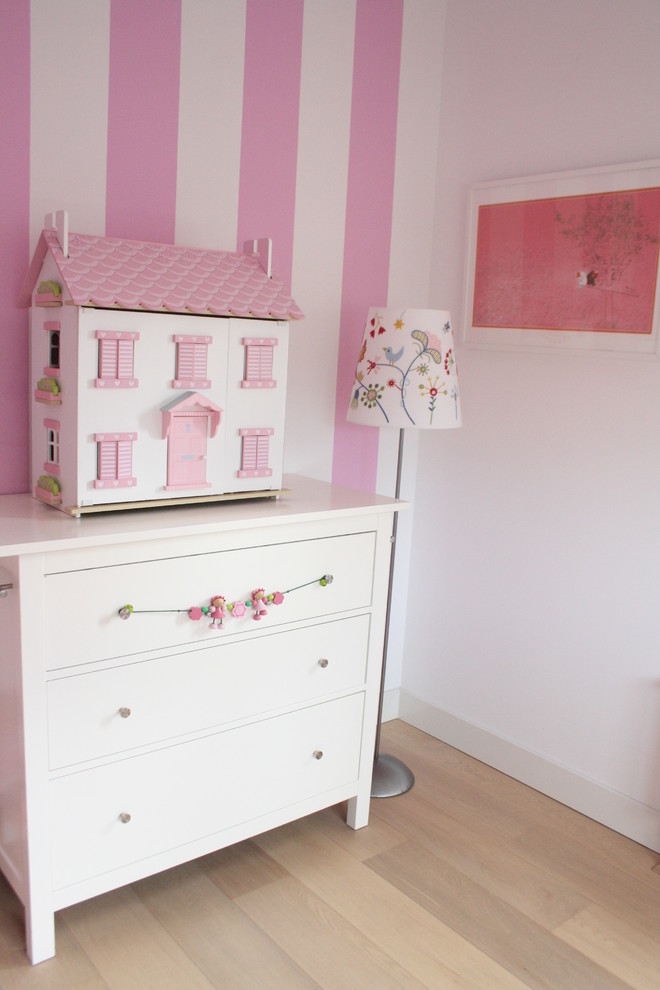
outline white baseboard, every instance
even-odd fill
[[[383,698],[383,703],[381,721],[386,722],[395,719],[399,717],[400,703],[400,688],[385,690]]]
[[[408,723],[494,768],[499,770],[641,844],[660,853],[660,811],[604,786],[488,730],[435,707],[400,688],[397,692],[385,692],[390,696],[388,710],[393,712],[394,694],[398,695],[398,717]]]

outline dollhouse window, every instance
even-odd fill
[[[211,336],[191,336],[175,335],[174,340],[176,347],[176,375],[171,387],[190,389],[209,389],[212,385],[207,376],[208,345],[213,341]]]
[[[245,347],[245,374],[242,383],[242,388],[275,388],[277,383],[273,378],[274,347],[278,344],[277,338],[244,338],[242,342]]]
[[[59,474],[60,470],[60,422],[55,420],[47,419],[43,421],[46,432],[46,459],[44,463],[44,470],[54,474]]]
[[[59,368],[60,354],[60,330],[58,329],[50,332],[49,343],[49,365],[54,368]]]
[[[269,441],[274,432],[273,428],[257,428],[255,429],[243,429],[239,430],[242,440],[242,457],[241,468],[238,472],[238,478],[247,478],[268,477],[272,476],[272,469],[268,466],[269,454]]]
[[[137,433],[113,433],[109,434],[95,434],[94,438],[97,444],[97,478],[94,483],[95,488],[126,487],[133,487],[136,483],[136,479],[133,475],[132,463],[133,443],[137,438]]]
[[[98,376],[96,380],[96,387],[131,388],[137,387],[139,383],[134,375],[134,343],[139,337],[139,333],[131,332],[97,331],[96,335],[98,342]]]
[[[61,326],[58,321],[46,321],[43,326],[48,335],[48,365],[44,369],[44,374],[53,374],[59,372],[60,368],[60,336]]]

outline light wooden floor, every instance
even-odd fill
[[[660,857],[399,721],[384,726],[383,749],[402,757],[416,771],[416,787],[405,796],[372,802],[371,825],[356,833],[343,824],[340,808],[331,809],[218,853],[60,912],[57,917],[57,958],[31,968],[24,955],[21,908],[4,881],[0,881],[0,990],[209,990],[216,987],[231,990],[364,990],[470,988],[547,988],[551,990],[612,990],[627,987],[656,990],[660,987]]]

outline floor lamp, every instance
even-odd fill
[[[368,314],[356,367],[347,420],[360,425],[397,428],[399,433],[395,496],[400,496],[404,433],[408,429],[440,429],[455,428],[462,425],[453,336],[449,312],[442,310],[371,308]],[[405,793],[413,786],[414,776],[410,769],[394,756],[380,753],[380,738],[395,565],[398,513],[394,513],[380,696],[371,797],[390,797]]]

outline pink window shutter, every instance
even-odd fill
[[[119,479],[132,477],[132,441],[119,441],[117,444],[117,472],[116,477]]]
[[[207,344],[190,341],[180,341],[178,345],[177,360],[177,378],[181,380],[188,380],[205,379],[207,371]]]
[[[101,441],[98,445],[98,476],[100,480],[115,480],[117,477],[117,443],[113,441]]]
[[[190,342],[179,342],[177,350],[177,379],[193,379],[194,357],[193,344]]]
[[[273,367],[273,350],[272,346],[266,345],[248,345],[246,349],[246,378],[252,381],[268,379],[272,379]]]
[[[124,379],[133,378],[134,372],[134,345],[132,340],[124,339],[117,340],[117,373],[115,377],[119,379]]]
[[[255,346],[248,346],[246,356],[246,378],[249,380],[258,380],[260,377],[261,362],[259,354],[259,348]]]
[[[257,442],[258,438],[255,436],[243,436],[242,467],[242,471],[252,471],[257,469]]]
[[[103,388],[137,388],[139,383],[134,376],[134,341],[140,338],[138,332],[97,331],[99,364],[96,386]]]
[[[256,436],[256,469],[262,471],[268,469],[269,445],[269,436]]]
[[[259,428],[257,429],[246,429],[240,431],[243,441],[241,468],[238,472],[238,476],[243,478],[266,477],[272,476],[272,469],[268,466],[269,454],[269,443],[270,437],[274,432],[272,428]]]
[[[202,379],[206,378],[207,372],[207,345],[204,343],[195,343],[193,346],[193,379]]]
[[[261,378],[266,379],[271,379],[273,374],[273,348],[270,346],[263,346],[261,349]]]
[[[278,342],[276,338],[244,338],[242,342],[245,347],[245,376],[242,382],[242,388],[272,389],[277,387],[277,382],[273,379],[274,349]]]
[[[102,379],[116,379],[118,345],[119,341],[112,339],[103,338],[99,340],[99,377]]]
[[[132,475],[132,462],[133,444],[137,439],[137,433],[121,433],[112,435],[98,434],[94,437],[98,451],[97,478],[94,482],[95,489],[132,487],[136,485],[136,480]]]

